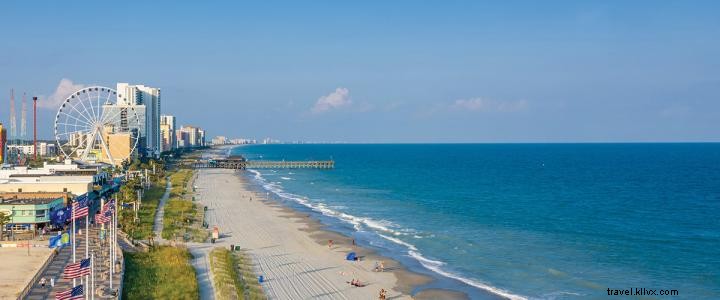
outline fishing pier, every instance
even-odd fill
[[[248,160],[240,156],[234,156],[234,157],[197,160],[192,164],[193,168],[216,168],[241,170],[250,169],[330,169],[334,168],[334,160],[319,160],[297,161],[291,161],[281,160],[277,161],[269,160]]]

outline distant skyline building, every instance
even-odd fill
[[[228,144],[228,139],[224,136],[217,136],[212,139],[212,144],[215,145],[223,145]]]
[[[38,156],[46,157],[51,156],[55,156],[59,153],[57,147],[55,143],[39,142],[37,145]],[[12,149],[14,153],[21,153],[27,157],[35,154],[35,149],[34,145],[24,145],[18,144],[16,145],[6,145],[7,149]]]
[[[142,85],[133,85],[126,83],[117,83],[117,104],[119,107],[128,106],[133,106],[141,121],[141,125],[138,129],[140,137],[139,149],[143,150],[144,154],[153,157],[159,157],[162,146],[162,142],[160,128],[161,104],[161,89]],[[131,123],[130,127],[135,127]]]
[[[183,126],[177,131],[178,145],[180,147],[198,147],[206,145],[205,140],[205,131],[199,127],[191,126]]]
[[[178,147],[177,143],[176,130],[176,121],[174,116],[170,115],[162,115],[160,121],[160,128],[162,145],[161,152],[170,151]]]

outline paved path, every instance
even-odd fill
[[[215,299],[214,288],[209,263],[209,253],[214,247],[213,245],[205,243],[185,243],[193,257],[192,264],[195,269],[199,286],[200,298],[204,300],[207,299]],[[168,178],[165,192],[160,200],[156,213],[153,227],[156,237],[156,241],[160,244],[165,244],[170,242],[162,238],[164,207],[169,198],[172,187],[171,181]],[[192,180],[188,184],[189,189],[192,190]]]
[[[163,226],[164,211],[164,207],[166,203],[169,198],[172,186],[169,176],[166,179],[166,190],[161,198],[157,208],[154,220],[153,229],[155,236],[155,240],[161,243],[165,242],[162,236]]]

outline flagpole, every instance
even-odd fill
[[[75,204],[71,206],[72,210],[72,249],[73,263],[76,263],[76,240],[75,235],[76,227],[75,229],[76,223],[75,216],[77,208]],[[77,279],[73,278],[73,287],[76,286],[76,280]]]
[[[95,285],[94,266],[94,250],[91,254],[91,287],[90,291],[91,295],[91,300],[94,300],[95,292]]]
[[[90,215],[89,212],[89,203],[87,203],[88,209],[88,213],[85,218],[86,222],[85,221],[86,229],[85,233],[86,239],[85,255],[86,259],[89,258],[89,219]],[[87,274],[85,277],[85,285],[87,286],[89,282],[89,277]],[[85,294],[85,299],[88,300],[88,296],[86,292]]]
[[[110,224],[108,227],[108,231],[106,235],[106,239],[108,243],[109,253],[110,266],[109,267],[109,275],[108,277],[110,282],[109,283],[110,289],[112,292],[113,286],[113,282],[112,277],[113,273],[112,268],[113,270],[112,255],[112,246],[111,237],[112,227]],[[114,217],[111,219],[111,223],[113,221]],[[112,210],[112,207],[108,208]]]

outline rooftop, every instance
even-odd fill
[[[58,199],[62,199],[60,197],[54,198],[37,198],[33,199],[29,198],[11,198],[5,199],[0,197],[0,205],[25,205],[29,204],[34,205],[44,204],[48,204]]]

